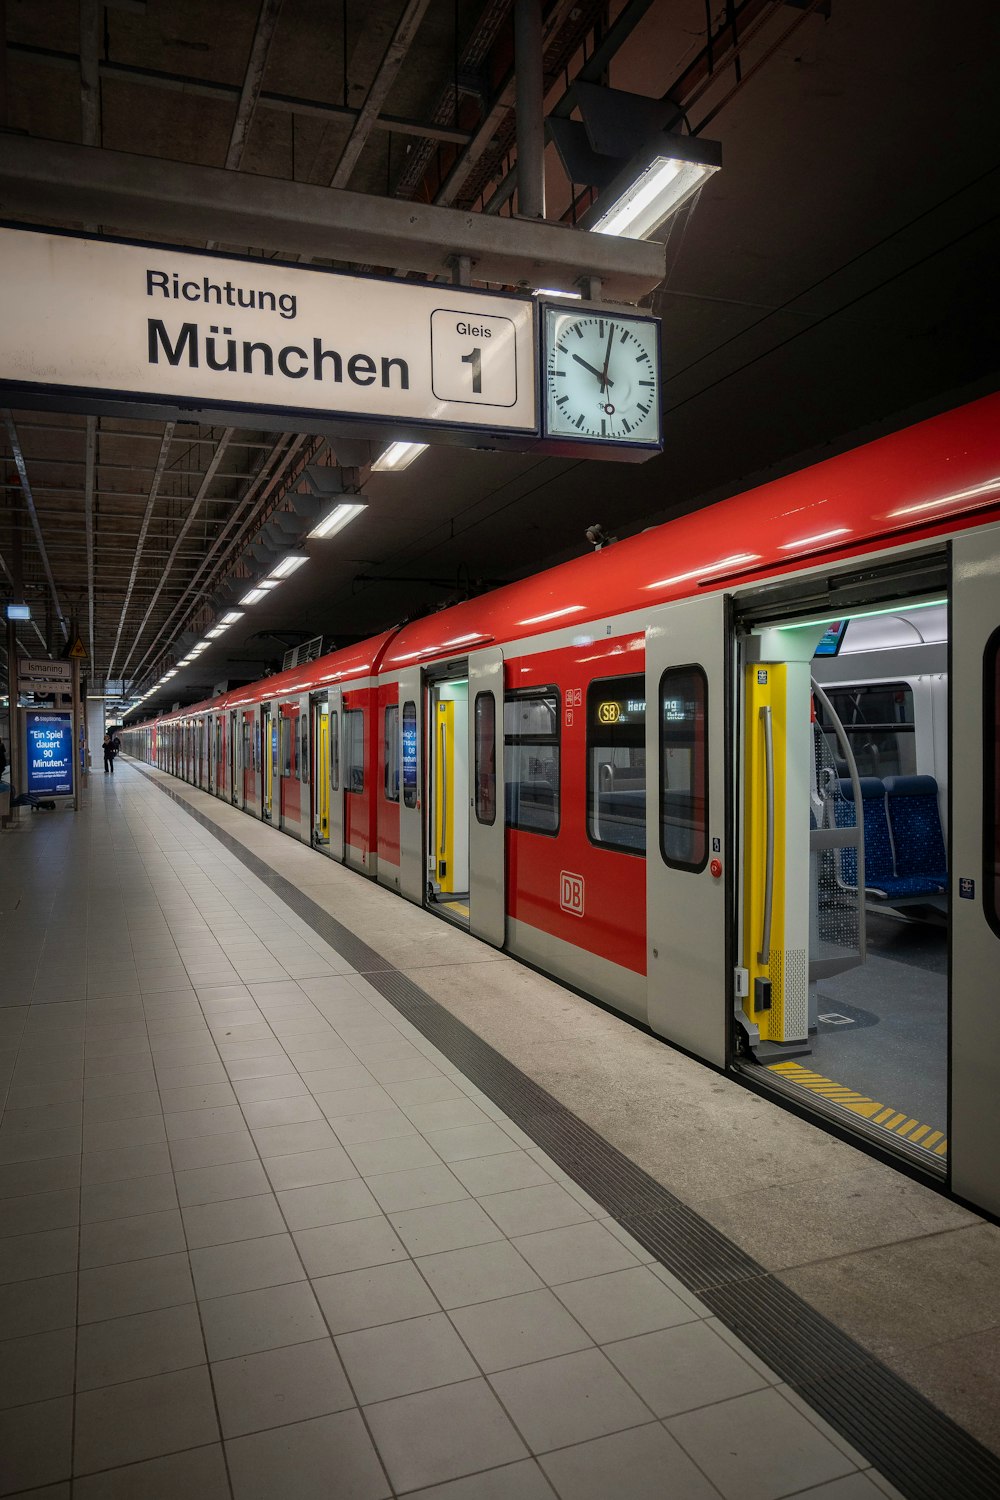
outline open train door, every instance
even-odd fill
[[[500,648],[493,647],[470,653],[468,660],[469,688],[469,896],[470,930],[473,935],[502,949],[505,939],[505,824],[503,802],[504,693],[503,658]]]
[[[951,1119],[949,1145],[952,1191],[995,1214],[1000,1213],[1000,1175],[997,1170],[997,1144],[1000,1139],[1000,1099],[996,1079],[996,1061],[1000,1048],[1000,1008],[997,1003],[1000,962],[1000,528],[957,536],[952,544],[951,695],[951,737],[958,774],[950,778],[951,974]]]
[[[406,898],[419,904],[424,902],[426,883],[423,838],[423,800],[421,778],[423,699],[422,670],[416,667],[401,672],[398,683],[399,702],[401,790],[399,805],[400,848],[399,853],[399,891]]]
[[[716,594],[657,608],[646,628],[647,874],[647,952],[648,1024],[656,1032],[718,1066],[726,1065],[729,968],[727,941],[726,818],[728,600]]]

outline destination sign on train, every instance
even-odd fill
[[[54,394],[94,409],[180,412],[253,413],[252,425],[322,430],[341,419],[361,436],[391,422],[400,437],[411,427],[432,441],[456,432],[470,441],[517,435],[530,439],[537,435],[536,312],[532,298],[490,294],[458,287],[343,274],[319,268],[31,230],[0,228],[0,389]]]

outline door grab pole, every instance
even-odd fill
[[[763,729],[765,760],[766,839],[765,879],[761,942],[757,960],[760,965],[770,965],[774,867],[774,780],[772,714],[770,705],[762,705],[759,711],[759,718]]]
[[[440,856],[442,859],[446,852],[448,812],[447,745],[447,736],[446,727],[443,722],[440,729],[441,753],[441,785],[442,791]]]

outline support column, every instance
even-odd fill
[[[545,218],[544,155],[545,150],[542,16],[541,0],[515,0],[515,64],[518,213],[520,217],[538,219]]]

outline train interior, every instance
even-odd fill
[[[469,681],[467,677],[432,681],[429,691],[429,799],[427,835],[427,905],[466,928],[470,923],[469,710]]]
[[[948,1146],[948,608],[943,572],[939,584],[907,598],[867,599],[859,608],[773,617],[744,637],[742,765],[742,975],[738,1031],[758,1078],[795,1100],[861,1130],[929,1170],[944,1173]]]

